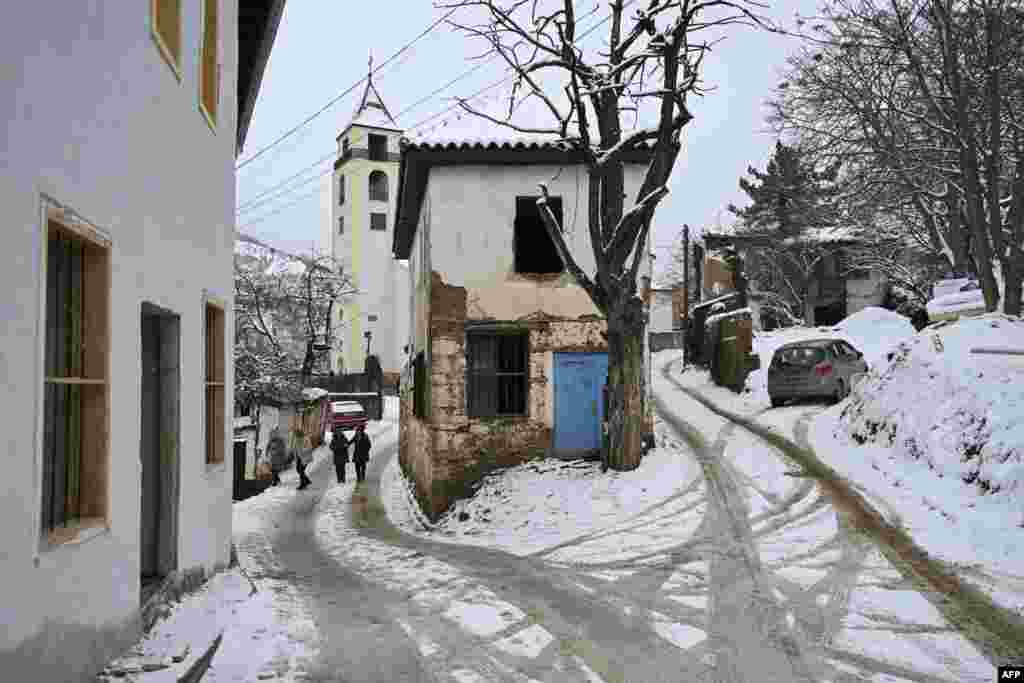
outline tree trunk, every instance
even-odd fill
[[[608,388],[609,399],[608,406],[609,441],[605,462],[606,466],[618,471],[628,471],[638,468],[641,459],[645,400],[645,380],[643,350],[643,337],[644,331],[642,302],[635,296],[630,296],[629,300],[615,308],[608,317],[608,351],[609,355]]]
[[[1003,281],[1004,287],[1002,307],[1004,313],[1008,315],[1020,316],[1022,311],[1021,291],[1023,271],[1021,262],[1013,262],[1012,257],[1004,260],[1002,266]]]

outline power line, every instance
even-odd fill
[[[314,196],[316,196],[320,193],[320,189],[318,188],[312,192],[305,194],[290,202],[281,206],[275,210],[256,219],[237,229],[238,231],[245,230],[268,219],[297,204]]]
[[[237,211],[237,217],[241,217],[242,214],[248,213],[265,204],[293,193],[298,190],[307,186],[311,183],[333,173],[333,165],[316,175],[309,178],[300,183],[268,197],[250,206]]]
[[[317,111],[264,147],[251,156],[236,164],[236,170],[239,170],[258,158],[271,149],[317,118],[374,74],[381,70],[412,47],[417,42],[432,31],[454,13],[457,8],[452,8],[449,12],[435,21],[423,31],[374,69],[367,76],[360,79],[331,100]]]
[[[281,181],[257,195],[247,200],[236,207],[236,212],[241,212],[246,210],[260,199],[273,192],[273,191],[328,160],[333,159],[335,153],[332,149],[332,152],[298,171],[284,180]]]

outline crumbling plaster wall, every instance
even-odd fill
[[[542,276],[514,273],[513,241],[516,197],[538,195],[538,183],[546,183],[552,196],[562,196],[564,229],[567,243],[585,272],[595,271],[585,213],[587,204],[587,176],[583,167],[525,166],[453,166],[432,168],[410,257],[412,289],[410,339],[413,352],[426,351],[428,382],[428,418],[418,419],[412,415],[412,391],[403,390],[400,458],[404,472],[414,481],[421,508],[434,520],[456,499],[469,494],[472,486],[490,470],[548,454],[553,440],[554,417],[553,354],[560,351],[606,351],[606,324],[587,294],[567,274]],[[480,325],[519,329],[529,333],[529,395],[527,416],[492,418],[469,418],[466,403],[466,330]],[[644,168],[638,165],[627,170],[626,189],[631,197],[642,183]],[[648,274],[650,264],[644,264],[638,275]]]

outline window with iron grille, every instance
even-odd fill
[[[470,417],[488,417],[526,415],[528,391],[528,336],[527,332],[507,333],[490,333],[475,332],[467,334],[467,412]]]
[[[339,205],[343,205],[345,202],[345,180],[344,176],[340,176],[339,179],[338,189],[339,201]]]
[[[388,201],[388,179],[384,172],[378,170],[372,172],[369,176],[369,199],[372,201]]]
[[[377,213],[375,212],[370,214],[371,224],[370,226],[371,230],[380,231],[385,231],[387,227],[387,215],[384,213]]]
[[[368,136],[369,160],[374,161],[387,161],[387,140],[386,136],[370,134]]]

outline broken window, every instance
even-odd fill
[[[413,415],[419,418],[426,418],[427,381],[427,377],[424,353],[420,351],[416,356],[413,362]]]
[[[375,213],[370,214],[371,221],[370,228],[376,231],[385,231],[386,227],[387,217],[385,213]]]
[[[564,266],[542,220],[540,210],[536,203],[539,197],[516,197],[516,217],[514,223],[514,247],[515,271],[519,273],[548,274],[563,272]],[[559,226],[563,225],[562,201],[560,197],[549,197],[548,205],[553,213]]]
[[[387,161],[387,136],[368,134],[369,160],[374,161]]]
[[[385,173],[378,170],[371,173],[369,177],[369,199],[372,201],[388,201],[388,180]]]
[[[526,332],[516,333],[469,333],[467,337],[467,412],[470,417],[489,417],[527,414],[528,376],[528,336]]]

